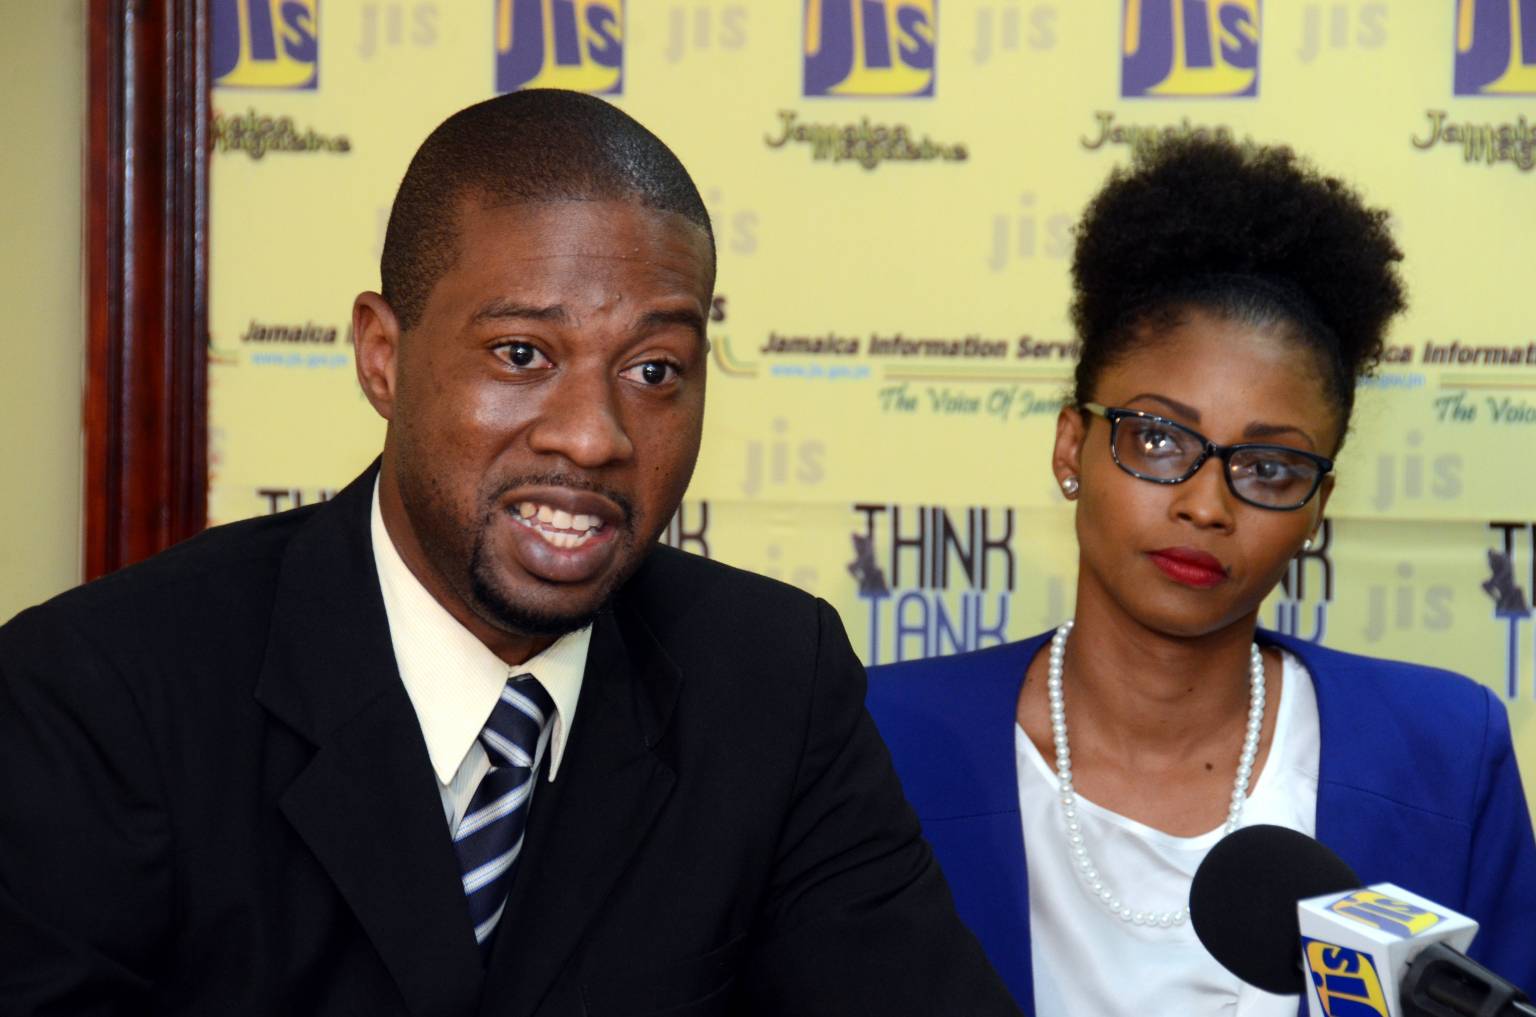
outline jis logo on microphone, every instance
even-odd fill
[[[1328,906],[1330,911],[1360,924],[1375,928],[1399,938],[1412,938],[1438,925],[1444,916],[1399,899],[1369,889],[1356,891]]]
[[[1261,0],[1123,0],[1122,96],[1128,98],[1251,97],[1258,95]]]
[[[932,97],[935,92],[937,33],[937,0],[806,0],[803,45],[803,94],[808,97]]]
[[[1324,1013],[1330,1017],[1390,1017],[1383,988],[1371,957],[1362,952],[1322,941],[1302,937],[1304,958],[1311,983]]]
[[[318,22],[318,0],[214,0],[211,7],[210,72],[216,87],[315,90],[318,86],[319,34]]]
[[[1458,0],[1456,9],[1454,91],[1457,96],[1491,96],[1536,95],[1536,0]]]
[[[624,28],[623,0],[495,0],[495,88],[500,94],[527,87],[566,89],[604,95],[623,94]]]

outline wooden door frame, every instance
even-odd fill
[[[85,256],[87,356],[83,414],[85,451],[85,578],[91,579],[143,558],[204,529],[207,516],[207,357],[209,104],[207,0],[88,0],[88,88]]]

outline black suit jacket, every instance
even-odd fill
[[[526,842],[490,962],[483,965],[473,940],[456,862],[420,728],[396,669],[369,540],[372,470],[327,504],[215,529],[147,562],[23,612],[0,630],[0,1014],[395,1015],[950,1015],[1017,1014],[972,936],[958,923],[945,885],[863,706],[864,675],[831,608],[787,586],[660,547],[597,621],[575,721],[558,781],[542,783],[532,805]]]

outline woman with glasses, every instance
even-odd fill
[[[878,668],[871,673],[869,703],[964,916],[1027,1012],[1046,1017],[1164,1014],[1293,1017],[1299,1001],[1242,985],[1203,949],[1187,920],[1190,879],[1205,854],[1226,833],[1244,824],[1275,823],[1321,839],[1369,883],[1390,881],[1473,917],[1483,925],[1471,955],[1518,984],[1536,990],[1536,850],[1503,705],[1483,686],[1444,671],[1341,653],[1258,629],[1258,610],[1295,557],[1316,539],[1334,483],[1334,460],[1348,430],[1357,381],[1377,364],[1387,324],[1405,305],[1386,215],[1287,151],[1181,138],[1140,152],[1130,171],[1116,172],[1089,205],[1076,236],[1073,318],[1082,346],[1071,404],[1060,413],[1051,467],[1062,494],[1074,503],[1080,562],[1074,616],[1050,634],[969,654]]]

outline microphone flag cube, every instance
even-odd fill
[[[1362,889],[1299,900],[1297,907],[1310,1017],[1403,1017],[1401,986],[1408,966],[1419,952],[1435,942],[1464,952],[1477,932],[1477,922],[1392,884],[1384,882]]]

